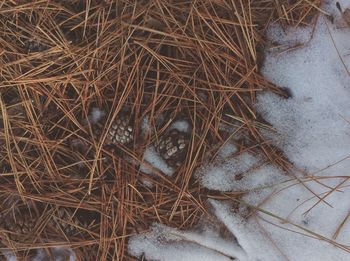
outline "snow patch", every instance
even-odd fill
[[[171,124],[169,129],[172,130],[170,129],[175,129],[181,132],[190,133],[191,131],[191,127],[188,121],[186,120],[177,120],[175,121]]]
[[[285,173],[273,166],[265,163],[262,158],[249,152],[234,156],[234,149],[219,152],[217,159],[201,167],[195,174],[206,188],[224,191],[239,190],[247,192],[242,199],[253,210],[253,215],[245,220],[237,213],[233,212],[229,204],[220,201],[210,200],[214,208],[214,214],[231,232],[237,238],[231,242],[231,248],[226,249],[227,244],[219,238],[216,245],[212,243],[217,235],[214,231],[198,232],[182,232],[156,224],[149,233],[130,238],[129,252],[136,256],[145,254],[146,258],[160,260],[230,260],[226,258],[235,257],[241,261],[274,261],[287,260],[294,261],[327,260],[348,261],[350,253],[350,221],[348,217],[350,208],[350,176],[348,172],[350,168],[350,87],[349,83],[350,49],[350,27],[339,24],[344,18],[335,5],[335,1],[325,1],[323,8],[335,18],[334,24],[326,17],[321,15],[318,19],[315,30],[311,27],[283,28],[276,24],[269,28],[268,37],[271,43],[277,43],[278,47],[266,51],[266,59],[261,72],[267,79],[279,86],[286,87],[291,91],[292,97],[285,99],[270,93],[264,93],[258,96],[258,112],[272,124],[278,134],[265,131],[264,135],[273,141],[295,165],[295,169]],[[339,1],[343,10],[350,7],[350,0]]]
[[[151,174],[154,173],[154,168],[161,171],[162,172],[167,175],[170,176],[176,171],[166,163],[156,150],[154,146],[150,145],[146,149],[144,153],[143,158],[146,163],[142,163],[140,167],[140,170],[147,174]]]
[[[135,256],[140,257],[143,253],[147,259],[166,261],[177,260],[209,260],[207,261],[214,260],[234,260],[235,257],[242,261],[246,256],[244,252],[237,244],[233,244],[220,238],[215,232],[209,233],[205,230],[203,233],[193,232],[185,232],[169,227],[162,225],[156,224],[151,228],[151,232],[139,235],[132,238],[129,243],[129,251]]]
[[[219,158],[213,162],[204,165],[196,171],[196,175],[201,181],[201,182],[206,188],[223,191],[252,191],[257,190],[274,185],[276,183],[287,179],[280,170],[263,162],[260,158],[250,153],[246,152],[234,157]],[[219,155],[225,155],[227,147],[223,147],[223,151],[219,150]]]
[[[88,117],[89,121],[93,124],[97,124],[106,114],[106,112],[96,107],[93,107],[91,112]]]
[[[292,161],[300,172],[294,172],[303,182],[296,181],[292,184],[281,186],[261,207],[270,214],[258,214],[262,219],[261,224],[278,246],[290,260],[349,260],[349,254],[343,246],[350,246],[350,226],[349,221],[343,223],[348,215],[350,207],[350,190],[349,186],[350,150],[350,92],[348,68],[350,64],[350,48],[348,44],[350,40],[350,29],[346,27],[339,27],[337,23],[333,24],[325,17],[320,16],[311,40],[307,34],[312,28],[301,28],[287,29],[285,34],[281,33],[282,29],[275,26],[270,28],[269,36],[271,41],[293,46],[296,41],[305,43],[303,47],[282,53],[272,50],[267,52],[265,63],[262,69],[263,75],[277,85],[289,88],[293,96],[287,100],[270,93],[265,93],[258,96],[258,110],[266,120],[270,122],[280,135],[274,138],[275,145],[283,150],[288,159]],[[323,7],[337,19],[341,19],[340,12],[335,7],[335,1],[330,1]],[[349,6],[350,1],[341,1],[343,6]],[[323,241],[309,237],[321,238]],[[276,219],[274,215],[281,219]]]
[[[50,249],[51,253],[52,256],[47,255],[49,254],[43,249],[38,249],[36,255],[30,260],[34,261],[51,260],[51,257],[53,258],[53,261],[74,261],[76,260],[76,256],[74,251],[70,248],[64,247],[54,247]],[[7,261],[16,261],[18,260],[12,251],[8,250],[3,250],[2,253],[5,257]]]

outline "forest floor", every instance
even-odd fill
[[[346,44],[349,40],[350,2],[345,0],[337,2],[316,0],[302,1],[271,0],[147,1],[92,1],[43,1],[3,1],[0,5],[0,234],[2,252],[8,259],[29,260],[313,260],[347,260],[350,242],[348,174],[350,101],[348,81],[349,49]]]

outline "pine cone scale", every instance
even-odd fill
[[[186,133],[173,129],[168,133],[161,137],[156,147],[157,150],[161,157],[166,161],[169,166],[174,167],[178,167],[182,164],[186,157],[188,144],[189,144],[189,140]]]

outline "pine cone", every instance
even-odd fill
[[[129,143],[133,140],[133,127],[130,123],[130,118],[126,116],[128,115],[122,114],[118,116],[117,116],[113,123],[112,124],[110,129],[109,129],[107,134],[106,141],[108,145],[116,145],[120,144],[125,145]]]
[[[179,167],[184,161],[186,157],[189,140],[187,134],[174,129],[160,138],[158,144],[156,144],[156,148],[158,152],[168,165],[172,167]]]

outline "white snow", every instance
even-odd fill
[[[90,122],[93,124],[97,124],[106,114],[106,112],[96,107],[93,107],[91,112],[88,117]]]
[[[349,73],[347,68],[350,64],[350,31],[345,22],[334,1],[330,1],[322,7],[335,18],[333,24],[324,16],[319,17],[314,31],[312,27],[292,28],[283,28],[276,24],[271,26],[267,36],[271,43],[278,43],[279,47],[266,50],[266,58],[262,71],[265,77],[279,86],[289,88],[292,94],[291,98],[285,99],[268,92],[259,95],[257,109],[267,121],[271,123],[277,132],[269,133],[265,131],[264,135],[273,141],[296,167],[289,175],[276,167],[266,163],[263,158],[250,152],[246,152],[236,155],[237,149],[233,144],[229,143],[222,147],[214,161],[205,164],[196,171],[195,175],[206,188],[224,191],[245,191],[239,213],[233,213],[229,203],[210,200],[215,216],[237,239],[222,239],[218,232],[208,227],[200,231],[182,231],[159,224],[154,224],[149,232],[132,237],[129,242],[129,252],[133,255],[139,257],[143,255],[148,259],[157,260],[194,260],[207,261],[216,260],[265,261],[284,260],[297,261],[330,260],[343,261],[350,260],[350,211],[350,176],[348,172],[350,168],[350,96]],[[143,156],[145,164],[141,164],[140,169],[144,172],[152,175],[157,171],[169,176],[173,175],[175,170],[169,167],[158,154],[153,146],[148,146]],[[191,127],[186,120],[173,122],[170,127],[189,133]],[[257,209],[256,214],[244,219],[241,215],[247,211],[244,204]],[[97,122],[104,114],[98,110],[92,110],[91,122]],[[142,130],[151,134],[151,128],[147,118],[142,125]],[[344,10],[350,7],[350,0],[338,1]]]
[[[152,126],[149,119],[149,116],[145,116],[142,120],[141,123],[141,127],[140,125],[141,129],[142,135],[145,136],[149,134],[151,134],[152,130]]]
[[[191,132],[191,127],[188,121],[186,120],[177,120],[175,121],[171,124],[169,129],[177,129],[177,130],[182,132],[189,133]]]
[[[74,251],[70,248],[64,247],[54,247],[52,248],[51,249],[51,254],[53,258],[53,261],[74,261],[76,260],[76,256]],[[49,260],[52,257],[47,255],[49,254],[43,249],[37,249],[37,252],[35,256],[30,260],[35,261]],[[9,250],[4,250],[0,252],[6,257],[7,261],[17,261],[17,259],[15,255]]]
[[[260,215],[265,219],[279,226],[315,236],[348,247],[347,252],[324,242],[316,240],[284,230],[266,222],[260,223],[290,260],[350,260],[350,225],[348,221],[341,227],[350,210],[350,183],[348,170],[350,166],[350,133],[350,95],[348,67],[350,63],[350,44],[350,29],[346,27],[339,27],[342,18],[333,1],[325,4],[325,9],[335,17],[334,25],[323,16],[319,18],[313,37],[308,43],[309,38],[305,32],[310,29],[295,29],[287,32],[287,37],[281,41],[285,44],[293,38],[306,43],[304,47],[281,54],[273,51],[269,52],[263,68],[263,75],[278,85],[289,88],[293,94],[292,98],[286,100],[269,93],[260,95],[258,108],[266,120],[270,122],[278,131],[280,135],[275,141],[276,145],[280,147],[297,168],[308,175],[296,171],[296,175],[305,179],[309,176],[315,179],[285,188],[272,196],[261,208],[287,220],[284,224],[268,215]],[[279,41],[281,29],[276,26],[271,29],[269,36],[272,41]],[[341,1],[343,10],[350,5],[350,1]],[[320,201],[319,197],[324,197],[324,201]],[[336,237],[337,228],[341,228]],[[294,225],[302,226],[301,230]]]
[[[233,155],[233,154],[237,152],[237,147],[229,141],[222,146],[221,147],[218,153],[217,152],[218,157],[220,157],[222,159],[228,158],[228,157]]]
[[[53,255],[54,261],[74,261],[76,260],[76,256],[73,250],[69,248],[61,247],[55,247],[51,249],[51,254]],[[39,249],[37,255],[31,260],[34,261],[38,261],[47,260],[51,257],[49,257],[47,252],[43,249]],[[66,258],[69,257],[69,259]]]
[[[259,94],[258,99],[257,110],[274,128],[277,132],[264,131],[265,138],[272,140],[273,144],[282,150],[287,158],[294,164],[295,168],[287,173],[264,161],[262,157],[251,152],[237,153],[237,149],[233,144],[229,143],[222,147],[214,161],[205,164],[194,173],[205,188],[223,191],[242,191],[246,193],[241,200],[240,212],[235,213],[228,201],[209,200],[215,216],[236,238],[222,238],[218,232],[208,226],[203,230],[183,231],[160,224],[154,224],[149,232],[131,237],[129,241],[129,252],[138,258],[145,254],[146,259],[170,261],[181,260],[218,261],[222,260],[257,261],[346,261],[350,260],[350,75],[350,29],[344,18],[335,5],[336,1],[327,0],[322,8],[334,18],[333,24],[324,14],[318,18],[315,29],[312,27],[282,28],[278,23],[270,26],[267,37],[271,43],[278,43],[278,47],[266,49],[266,59],[262,68],[262,74],[269,80],[279,86],[288,88],[293,96],[287,99],[268,92]],[[151,145],[145,149],[143,157],[144,163],[139,166],[141,171],[153,175],[157,172],[170,176],[176,171],[167,165]],[[187,120],[180,120],[171,124],[169,128],[190,133],[192,128]],[[87,119],[95,125],[105,116],[105,112],[94,107]],[[75,260],[74,250],[63,248],[54,248],[56,255],[68,251],[70,261]],[[152,133],[151,126],[146,118],[142,125],[142,131]],[[339,0],[343,11],[350,7],[350,0]],[[247,212],[248,207],[257,211],[246,220],[243,214]],[[44,250],[39,250],[35,260],[41,260],[45,258]],[[8,260],[17,260],[9,251],[5,253]],[[57,257],[57,261],[64,259]]]
[[[268,237],[261,230],[258,223],[253,219],[249,220],[248,222],[244,220],[237,214],[233,213],[230,209],[229,205],[218,201],[210,200],[211,203],[215,209],[215,213],[217,217],[222,223],[226,225],[229,230],[236,236],[238,243],[247,255],[243,258],[238,260],[245,261],[253,261],[257,260],[276,261],[285,260],[285,256],[283,254],[277,247],[273,245]]]
[[[7,250],[2,250],[1,252],[5,257],[7,261],[16,261],[17,258],[16,257],[12,252],[13,251]]]
[[[260,159],[258,157],[246,152],[234,157],[226,157],[223,159],[221,155],[226,155],[226,146],[221,150],[219,152],[219,158],[213,162],[207,164],[198,169],[196,173],[197,178],[201,179],[202,184],[209,189],[224,191],[251,191],[256,190],[273,185],[279,181],[283,181],[280,171],[274,167],[265,163]]]
[[[161,171],[159,172],[168,176],[172,176],[176,170],[168,165],[165,161],[159,154],[156,150],[153,144],[150,144],[145,150],[143,156],[143,162],[140,166],[140,170],[147,174],[155,174],[155,171]],[[174,129],[184,132],[189,133],[191,130],[189,122],[185,120],[176,120],[169,126],[169,130]],[[147,133],[150,135],[152,130],[150,122],[147,116],[143,120],[141,126],[142,132],[145,137]]]
[[[158,153],[153,145],[149,145],[146,149],[143,156],[144,161],[145,162],[141,164],[140,169],[142,171],[147,174],[152,174],[156,170],[160,171],[164,174],[170,176],[176,171],[171,167],[167,165],[167,164]]]
[[[132,238],[129,243],[129,251],[133,253],[136,256],[141,256],[143,253],[147,259],[158,260],[196,260],[200,261],[211,260],[233,260],[233,258],[245,258],[246,254],[238,244],[222,239],[213,231],[205,231],[201,233],[193,232],[185,232],[172,228],[157,224],[152,227],[150,232]]]
[[[271,26],[267,36],[271,43],[278,43],[280,47],[267,49],[262,73],[268,79],[279,86],[289,88],[292,94],[291,98],[285,99],[268,92],[259,94],[257,109],[267,121],[271,123],[277,132],[270,133],[264,132],[265,137],[272,139],[275,145],[281,149],[289,160],[294,163],[295,168],[286,174],[276,167],[268,164],[258,155],[247,152],[237,155],[233,145],[231,153],[222,148],[215,160],[199,168],[195,174],[206,188],[224,191],[239,190],[248,192],[243,197],[239,213],[233,213],[229,203],[211,200],[215,215],[238,240],[232,240],[230,247],[213,231],[181,232],[175,229],[156,224],[149,233],[136,236],[130,240],[129,251],[136,256],[143,254],[149,259],[164,260],[226,260],[230,257],[235,257],[239,260],[264,261],[282,260],[299,261],[345,261],[350,260],[350,101],[349,71],[350,61],[350,29],[333,1],[326,1],[322,8],[334,17],[334,24],[323,14],[318,18],[315,30],[311,27],[291,28],[282,28],[277,24]],[[241,216],[246,210],[244,203],[257,211],[246,220]],[[339,1],[343,11],[350,6],[350,0]],[[216,256],[220,252],[228,256]]]

